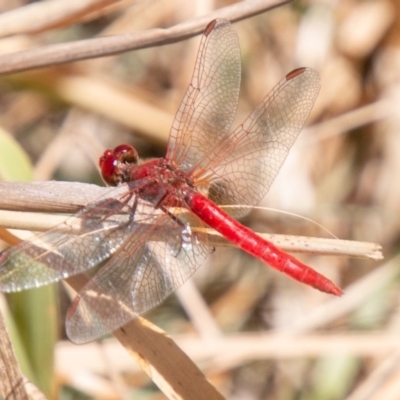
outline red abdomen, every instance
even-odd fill
[[[328,279],[292,256],[284,252],[268,241],[264,239],[248,228],[233,218],[209,199],[199,193],[192,191],[185,192],[185,200],[189,209],[203,221],[241,249],[261,260],[270,266],[288,275],[294,279],[327,293],[338,295],[342,295],[342,290]]]

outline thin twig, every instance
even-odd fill
[[[107,5],[121,0],[68,0],[66,3],[58,0],[50,0],[50,1],[31,3],[21,7],[0,14],[0,36],[7,36],[17,34],[38,32],[50,29],[71,23],[77,19]]]
[[[215,18],[224,18],[233,22],[248,18],[289,2],[291,0],[254,0],[237,3],[212,12],[204,16],[183,22],[166,29],[158,28],[140,32],[83,40],[70,43],[57,44],[0,56],[0,74],[8,74],[48,66],[117,54],[127,51],[140,49],[174,43],[194,36],[202,32],[208,23]]]
[[[26,378],[24,376],[23,381],[23,383],[26,391],[30,400],[46,400],[46,398],[44,394],[30,381]]]
[[[28,183],[14,182],[1,182],[0,187],[0,227],[25,230],[44,231],[62,223],[66,217],[61,215],[50,215],[45,213],[67,213],[76,212],[84,206],[94,201],[106,193],[116,189],[96,186],[91,184],[63,182],[32,182]],[[324,238],[317,238],[271,234],[261,234],[259,235],[272,242],[284,250],[296,252],[330,255],[339,255],[352,257],[378,259],[382,259],[381,247],[377,244],[373,243]],[[232,244],[212,229],[208,229],[207,232],[210,243],[215,246],[228,246]]]
[[[20,371],[18,363],[14,354],[12,346],[4,322],[3,317],[0,312],[0,398],[11,400],[30,400],[25,389],[24,379]]]
[[[386,397],[381,395],[387,385],[391,386],[395,385],[395,392],[391,391],[394,396],[393,399],[397,399],[400,388],[399,375],[400,377],[400,350],[397,346],[392,352],[388,352],[388,356],[376,366],[364,380],[360,382],[358,386],[345,400],[369,400],[381,398],[389,399]]]
[[[386,118],[394,114],[398,107],[396,99],[385,98],[350,111],[317,124],[307,127],[303,130],[307,132],[301,146],[308,147],[313,144],[333,137],[358,128],[367,124],[373,123]]]
[[[375,332],[331,333],[313,333],[302,336],[290,336],[273,333],[257,332],[226,333],[220,338],[202,339],[196,334],[178,335],[172,339],[197,363],[203,365],[206,370],[212,369],[214,373],[222,372],[256,360],[275,359],[279,360],[301,358],[331,356],[341,353],[357,357],[383,357],[388,354],[396,353],[399,348],[398,334],[379,331]],[[69,365],[69,360],[78,358],[78,352],[82,360],[81,369],[100,375],[105,375],[105,368],[97,345],[93,343],[83,345],[78,348],[71,344],[64,342],[59,342],[56,349],[56,357],[57,369],[62,369],[63,373],[73,377],[78,373],[74,364]],[[114,341],[108,341],[103,344],[103,352],[114,355],[113,366],[117,371],[125,371],[129,368],[136,372],[135,366],[130,366],[129,361]]]

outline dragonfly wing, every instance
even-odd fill
[[[217,19],[208,25],[202,37],[196,60],[193,76],[178,110],[171,129],[166,157],[173,160],[182,169],[188,172],[195,168],[200,168],[199,161],[205,160],[214,149],[216,144],[228,134],[238,105],[239,92],[241,72],[240,51],[237,35],[227,20]]]
[[[68,314],[66,326],[68,337],[76,343],[83,343],[93,340],[113,331],[125,324],[137,316],[146,312],[160,303],[187,280],[199,267],[203,263],[205,258],[213,249],[206,244],[206,238],[192,232],[189,224],[180,225],[164,214],[159,220],[148,226],[142,226],[140,240],[134,236],[124,244],[113,257],[95,275],[83,288],[72,305]]]
[[[82,272],[95,266],[109,257],[120,247],[127,237],[131,236],[137,228],[137,216],[134,222],[132,209],[136,196],[129,193],[127,186],[122,186],[110,191],[104,196],[95,202],[91,203],[76,214],[50,230],[33,236],[30,240],[8,249],[0,254],[0,291],[11,292],[37,287],[57,281]]]
[[[208,168],[212,171],[213,179],[210,190],[210,195],[216,203],[223,204],[254,205],[258,203],[268,191],[304,124],[311,110],[319,92],[320,86],[319,75],[315,70],[308,68],[300,68],[289,73],[262,101],[242,124],[230,134],[229,142],[225,142],[217,147],[215,159],[210,163]]]

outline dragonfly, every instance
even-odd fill
[[[185,282],[204,262],[214,249],[206,230],[212,228],[238,247],[273,268],[300,282],[330,294],[341,295],[342,290],[327,278],[263,238],[237,220],[262,199],[269,189],[306,120],[318,95],[320,85],[318,73],[311,68],[298,68],[287,74],[235,130],[230,129],[238,104],[241,73],[240,49],[237,34],[228,20],[218,19],[209,23],[202,36],[191,81],[185,93],[172,125],[165,157],[141,162],[135,149],[126,143],[105,151],[99,161],[102,178],[112,189],[57,226],[0,253],[0,291],[13,292],[42,286],[82,273],[99,266],[72,302],[66,317],[66,333],[73,342],[86,343],[113,331],[156,306]]]

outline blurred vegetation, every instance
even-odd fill
[[[309,126],[300,136],[263,205],[314,219],[339,238],[380,243],[384,248],[385,262],[322,256],[301,256],[304,261],[330,277],[345,289],[345,297],[335,299],[298,284],[272,271],[235,249],[218,249],[195,277],[215,322],[227,338],[225,348],[204,359],[200,350],[206,351],[209,343],[197,332],[174,296],[148,316],[180,342],[193,360],[200,365],[214,385],[229,399],[325,399],[399,399],[400,359],[396,347],[400,330],[398,260],[400,229],[400,186],[397,181],[400,174],[399,100],[400,96],[400,3],[395,0],[301,0],[235,24],[241,46],[243,75],[239,108],[236,121],[240,122],[284,75],[296,67],[308,66],[320,71],[322,89],[308,122]],[[173,117],[191,75],[199,38],[177,44],[0,77],[0,134],[0,179],[5,180],[29,179],[27,160],[32,162],[34,179],[100,182],[95,162],[104,148],[128,142],[134,145],[143,158],[163,155]],[[124,362],[117,344],[109,340],[107,353],[94,346],[76,346],[62,341],[56,346],[54,378],[49,371],[45,384],[40,378],[30,377],[48,396],[55,386],[60,399],[163,398],[137,366]],[[104,7],[101,1],[93,12],[67,20],[60,26],[49,26],[36,33],[3,33],[0,25],[0,53],[93,37],[170,26],[195,16],[194,2],[144,0],[139,2],[120,1]],[[327,237],[326,232],[307,221],[274,212],[256,210],[244,222],[256,231]],[[258,352],[251,348],[254,337],[248,333],[274,333],[277,346],[261,345]],[[20,7],[29,2],[0,0],[0,11]],[[34,335],[23,328],[28,354],[34,353]],[[54,315],[47,303],[58,303],[51,299],[40,301],[39,312]],[[52,347],[53,326],[38,339]],[[134,106],[138,103],[151,106],[155,113],[144,115]],[[29,363],[34,375],[45,366],[30,359]],[[160,114],[170,116],[169,124],[160,126]],[[199,320],[203,332],[207,331],[207,321]],[[228,1],[218,1],[218,8],[227,5]]]

